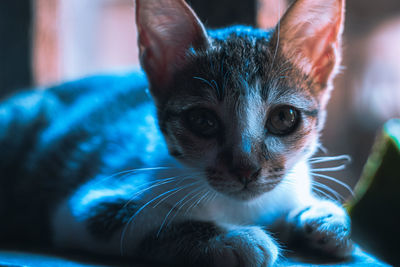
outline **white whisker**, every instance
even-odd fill
[[[121,239],[120,243],[121,251],[121,255],[123,255],[123,244],[125,235],[128,228],[128,227],[136,216],[145,208],[153,202],[162,197],[179,189],[180,188],[174,188],[172,189],[167,191],[153,198],[143,205],[132,215],[126,224],[122,232],[121,233]]]
[[[352,196],[353,198],[354,196],[353,190],[348,186],[348,185],[341,181],[332,177],[325,175],[311,172],[312,175],[315,176],[329,180],[333,182],[335,182],[348,190]]]
[[[162,179],[162,181],[155,182],[151,182],[147,183],[144,185],[139,186],[139,188],[144,186],[147,185],[151,185],[147,187],[138,191],[139,192],[134,193],[123,207],[124,208],[128,205],[129,205],[131,201],[133,201],[136,197],[149,190],[166,184],[171,183],[177,180],[178,179],[180,179],[185,176],[173,176],[175,177],[165,178],[167,179]]]
[[[202,191],[204,190],[202,189],[191,198],[190,201],[197,198],[199,195],[203,194],[203,196],[198,198],[198,199],[193,201],[192,204],[191,204],[187,207],[185,211],[184,216],[186,216],[189,211],[193,208],[199,205],[196,205],[196,203],[200,203],[202,198],[204,198],[204,194],[208,195],[208,191],[206,192]]]
[[[327,154],[328,154],[328,149],[321,144],[320,142],[317,146],[317,149],[321,151],[322,153]]]
[[[164,178],[153,181],[151,181],[142,185],[138,186],[138,189],[143,187],[144,186],[151,185],[147,187],[143,189],[142,189],[131,196],[127,203],[124,206],[124,207],[129,204],[132,200],[141,194],[153,188],[159,187],[159,186],[174,182],[175,181],[179,180],[179,182],[175,185],[178,185],[184,181],[190,179],[196,179],[191,176],[196,175],[196,173],[192,173],[189,175],[180,175],[168,178]],[[197,172],[200,174],[203,172]]]
[[[120,245],[121,249],[121,253],[123,256],[123,244],[125,235],[129,225],[130,225],[136,216],[145,208],[158,199],[166,195],[169,197],[184,189],[197,183],[201,181],[196,181],[198,182],[190,183],[192,184],[185,185],[169,190],[166,192],[164,192],[153,198],[140,207],[130,218],[126,224],[121,234],[121,240]]]
[[[327,191],[333,195],[338,202],[341,202],[339,201],[344,200],[344,197],[342,196],[337,192],[328,186],[324,184],[314,181],[312,181],[313,186],[317,186],[318,187]],[[314,190],[315,187],[313,187]]]
[[[312,168],[311,171],[326,172],[340,171],[345,169],[346,167],[346,165],[344,164],[341,165],[333,167],[321,168]]]
[[[335,202],[335,201],[339,201],[336,199],[335,199],[330,195],[322,190],[318,189],[317,187],[313,187],[313,191],[314,190],[324,196],[328,199]]]
[[[179,205],[188,197],[199,189],[200,188],[195,188],[188,193],[180,200],[174,204],[166,215],[157,233],[157,237],[159,237],[159,235],[167,220],[169,216],[175,208]],[[173,216],[168,224],[173,220],[179,211],[182,206],[182,204],[176,211],[175,215]],[[196,184],[195,182],[192,186]]]
[[[204,203],[211,202],[218,196],[218,194],[215,190],[212,195],[207,199],[203,202],[206,202]]]
[[[107,180],[123,175],[122,178],[126,177],[126,175],[135,174],[138,172],[147,171],[163,170],[172,169],[172,167],[151,167],[147,168],[141,168],[126,170],[112,174],[112,175],[104,177],[95,182],[96,185],[101,183]]]
[[[189,206],[185,212],[184,216],[185,215],[186,217],[186,214],[190,211],[188,210],[192,210],[199,205],[202,200],[210,194],[210,191],[207,191],[205,194],[196,201],[190,206]]]
[[[198,181],[191,183],[187,185],[180,186],[180,189],[175,192],[174,193],[167,196],[163,198],[154,205],[153,208],[155,208],[171,196],[186,188],[195,184],[197,184],[201,182],[202,181]]]
[[[312,164],[327,162],[335,161],[339,161],[344,160],[342,161],[347,161],[347,163],[350,163],[351,161],[351,157],[348,155],[337,155],[339,156],[323,157],[315,157],[310,159],[309,162]]]
[[[194,199],[200,194],[203,193],[203,189],[204,188],[201,187],[197,188],[197,190],[194,190],[193,193],[196,191],[199,191],[190,198],[188,199],[183,203],[182,204],[177,210],[177,211],[173,217],[170,221],[174,220],[173,219],[178,213],[181,208]],[[183,214],[186,215],[186,212]],[[193,202],[195,202],[194,200]],[[187,209],[186,210],[187,212]]]

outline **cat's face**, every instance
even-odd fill
[[[316,149],[319,134],[325,115],[325,107],[333,72],[338,63],[337,49],[331,48],[339,42],[342,20],[332,23],[332,18],[327,19],[329,28],[321,24],[315,29],[308,24],[297,30],[293,29],[292,21],[298,20],[297,14],[304,12],[304,1],[298,1],[286,14],[280,26],[280,32],[270,33],[243,27],[238,27],[206,33],[192,11],[181,0],[156,2],[148,1],[138,1],[138,22],[142,64],[148,75],[158,109],[159,121],[171,154],[187,165],[203,172],[203,177],[212,188],[233,198],[247,200],[261,195],[271,190],[280,183],[297,162],[306,160]],[[332,2],[331,13],[341,15],[343,7]],[[323,37],[301,36],[301,42],[296,36],[312,30]],[[170,11],[152,13],[156,9]],[[152,11],[146,9],[146,5],[150,5]]]
[[[160,108],[159,116],[160,124],[172,154],[189,166],[204,171],[209,184],[219,191],[237,198],[249,198],[273,189],[298,160],[303,159],[315,149],[318,135],[317,122],[319,109],[318,102],[310,92],[308,86],[313,86],[311,81],[304,77],[286,60],[278,56],[273,60],[274,54],[266,39],[239,37],[233,32],[225,41],[213,41],[211,48],[193,55],[187,65],[175,74],[170,89],[172,93]]]

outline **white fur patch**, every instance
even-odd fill
[[[218,223],[224,223],[242,225],[249,225],[259,223],[263,225],[269,225],[275,222],[277,218],[287,214],[290,210],[295,209],[308,203],[313,199],[311,193],[311,180],[307,163],[302,161],[295,166],[277,187],[258,198],[250,201],[239,201],[220,194],[205,206],[200,207],[192,213],[195,219],[207,221],[212,220]]]

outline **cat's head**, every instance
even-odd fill
[[[165,137],[170,153],[184,164],[204,172],[204,178],[216,190],[237,199],[251,199],[273,189],[298,162],[306,160],[315,150],[318,144],[318,137],[324,121],[326,105],[332,85],[332,80],[339,66],[341,37],[343,26],[344,0],[299,0],[291,6],[274,30],[268,31],[258,30],[247,27],[235,27],[207,32],[191,8],[182,0],[136,0],[136,11],[141,64],[148,76],[151,91],[157,106],[160,127]]]

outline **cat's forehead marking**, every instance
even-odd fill
[[[254,35],[247,29],[229,29],[222,32],[212,33],[210,39],[210,46],[207,50],[199,51],[192,51],[193,60],[191,67],[187,69],[191,78],[184,83],[182,94],[178,94],[175,98],[182,99],[178,105],[188,103],[209,106],[215,105],[230,112],[235,112],[241,120],[246,121],[246,126],[262,124],[269,107],[280,105],[291,105],[303,111],[308,115],[316,116],[319,108],[318,103],[312,93],[311,85],[307,84],[307,80],[299,73],[292,71],[293,67],[286,59],[274,53],[274,48],[269,43],[268,32],[261,31]],[[242,127],[253,129],[258,127]]]
[[[257,83],[250,87],[252,88],[248,88],[247,94],[245,96],[246,101],[244,101],[245,117],[244,117],[247,125],[246,129],[247,129],[249,135],[256,137],[260,134],[259,130],[263,128],[264,121],[265,117],[265,113],[264,107],[263,100],[260,94],[260,91]]]
[[[254,90],[259,89],[264,99],[284,104],[284,102],[306,109],[315,109],[318,105],[314,98],[314,89],[311,84],[308,84],[308,79],[301,72],[295,71],[296,67],[291,64],[289,60],[274,52],[276,48],[270,45],[270,36],[271,32],[261,31],[254,32],[246,28],[240,28],[238,29],[228,29],[221,32],[213,33],[214,40],[210,54],[210,61],[213,67],[218,66],[214,72],[214,76],[223,76],[221,88],[226,84],[226,76],[231,80],[229,92],[233,94],[247,94],[249,90]]]

